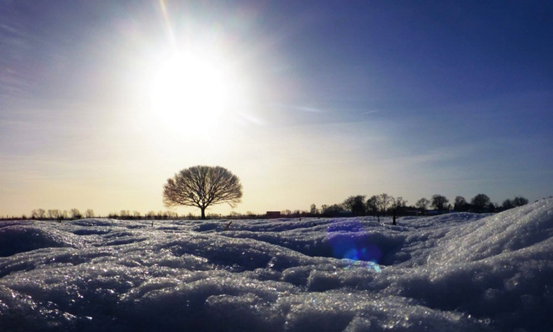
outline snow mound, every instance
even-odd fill
[[[543,200],[533,204],[510,210],[486,218],[462,228],[448,237],[445,244],[441,248],[438,258],[444,263],[475,261],[503,254],[510,254],[523,253],[525,248],[533,248],[534,251],[541,246],[550,246],[553,242],[553,212],[551,208],[551,201]]]
[[[0,257],[10,256],[17,253],[26,252],[42,248],[63,247],[77,247],[82,244],[79,238],[70,234],[52,229],[39,227],[32,224],[22,224],[16,224],[0,226]]]
[[[0,263],[0,326],[7,331],[299,331],[313,330],[328,331],[541,331],[553,329],[552,249],[553,199],[494,215],[455,213],[435,217],[402,218],[392,227],[390,218],[376,219],[371,217],[331,219],[234,220],[226,232],[227,220],[190,221],[121,221],[105,219],[89,219],[59,223],[43,222],[19,222],[0,225],[1,254]]]

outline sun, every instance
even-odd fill
[[[151,109],[155,117],[165,126],[169,129],[185,133],[194,134],[204,133],[215,128],[221,114],[231,104],[231,83],[223,64],[207,57],[203,57],[192,53],[175,53],[160,65],[151,84]]]

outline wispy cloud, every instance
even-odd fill
[[[276,104],[276,106],[286,109],[293,110],[297,110],[305,112],[314,113],[322,113],[326,112],[323,109],[315,107],[309,106],[296,105],[284,104]]]
[[[381,111],[379,110],[369,110],[371,111],[362,112],[361,115],[371,114],[376,113]]]

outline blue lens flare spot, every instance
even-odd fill
[[[371,234],[365,231],[362,226],[357,222],[350,222],[334,225],[328,229],[327,238],[332,248],[333,257],[346,260],[351,263],[351,266],[364,267],[377,272],[381,271],[380,267],[378,264],[383,255],[381,250],[377,244],[371,242]]]

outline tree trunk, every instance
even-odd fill
[[[206,219],[205,214],[205,210],[206,208],[204,207],[199,208],[201,209],[201,219],[204,220]]]

